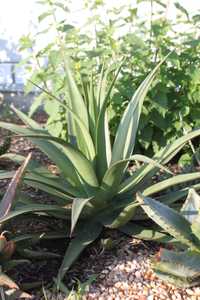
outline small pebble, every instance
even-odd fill
[[[103,271],[101,270],[97,280],[90,286],[90,290],[86,295],[86,300],[94,299],[97,300],[200,300],[200,286],[198,287],[183,289],[177,288],[172,285],[168,284],[160,279],[158,279],[152,270],[150,264],[152,255],[156,252],[152,248],[144,249],[143,243],[125,238],[124,243],[120,243],[120,248],[118,251],[117,257],[114,258],[108,263],[105,258],[100,257],[99,265],[103,266]],[[127,243],[128,239],[131,243]],[[98,266],[98,259],[96,263]],[[101,280],[102,276],[104,280]]]
[[[139,279],[140,277],[141,279],[141,273],[138,271],[135,272],[135,277]]]
[[[193,290],[189,289],[186,289],[186,293],[189,295],[194,295],[194,294]]]

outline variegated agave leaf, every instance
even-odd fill
[[[179,252],[171,251],[165,249],[161,249],[159,257],[155,255],[152,265],[153,269],[160,278],[165,280],[178,286],[187,287],[196,285],[200,283],[200,254],[196,252],[192,251]]]
[[[200,197],[194,189],[189,189],[187,198],[186,199],[181,209],[181,213],[191,224],[197,219],[199,215],[200,205]]]
[[[149,217],[166,231],[174,237],[183,244],[188,246],[189,248],[194,249],[198,251],[200,244],[200,242],[193,233],[190,224],[188,220],[184,218],[181,214],[164,204],[149,197],[144,197],[142,194],[138,193],[137,198],[138,202],[142,205],[142,207]]]
[[[188,195],[181,209],[181,212],[184,217],[191,223],[191,227],[192,231],[196,237],[200,240],[200,212],[199,214],[200,208],[200,197],[194,189],[189,189]]]

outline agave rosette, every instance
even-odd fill
[[[159,193],[171,187],[187,181],[191,187],[194,180],[200,178],[200,172],[174,176],[165,166],[189,140],[200,135],[200,130],[196,130],[187,134],[164,148],[152,159],[145,156],[133,153],[142,106],[149,88],[157,73],[162,61],[150,73],[135,92],[127,107],[119,124],[114,143],[110,142],[109,125],[107,109],[116,80],[121,67],[117,71],[111,84],[107,89],[106,82],[107,72],[102,71],[100,77],[97,88],[92,81],[88,85],[84,84],[81,92],[76,84],[69,67],[66,76],[66,88],[68,92],[67,118],[68,122],[68,141],[50,135],[47,130],[26,115],[15,108],[14,109],[19,118],[25,123],[26,127],[8,123],[0,122],[0,126],[17,134],[28,138],[49,157],[59,170],[59,175],[52,174],[49,170],[33,160],[28,165],[24,181],[28,185],[44,191],[54,196],[56,205],[39,204],[32,204],[21,205],[6,216],[5,221],[14,216],[30,212],[43,212],[66,220],[67,225],[70,221],[70,230],[73,235],[68,247],[62,264],[59,271],[58,282],[62,279],[66,272],[84,248],[95,240],[101,232],[103,227],[118,228],[126,231],[125,225],[137,215],[138,203],[135,198],[136,191],[141,190],[147,196]],[[156,174],[160,168],[169,174],[169,178],[159,183],[153,183],[152,176]],[[188,188],[181,188],[169,197],[172,203],[187,194]],[[140,164],[132,175],[127,171],[129,161],[136,161]],[[21,163],[25,160],[23,156],[12,154],[2,156]],[[0,172],[0,179],[12,177],[12,172]],[[132,227],[128,234],[137,235],[139,227],[135,228],[132,223],[128,223]],[[149,232],[144,233],[149,237]],[[198,189],[200,185],[194,186]]]

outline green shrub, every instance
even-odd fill
[[[128,57],[122,69],[123,76],[118,79],[108,114],[110,125],[111,134],[114,140],[118,124],[134,90],[136,90],[138,86],[157,61],[161,60],[171,49],[177,49],[169,58],[166,66],[160,68],[160,74],[145,101],[147,105],[143,107],[136,145],[138,152],[151,155],[159,150],[166,144],[183,135],[183,128],[188,131],[199,127],[199,117],[200,77],[199,66],[200,44],[198,33],[200,19],[199,15],[190,16],[188,12],[179,4],[175,3],[177,17],[174,22],[166,17],[168,8],[165,1],[153,1],[150,16],[143,20],[139,15],[140,3],[149,1],[138,1],[137,7],[130,4],[108,10],[103,2],[89,1],[84,1],[92,16],[87,21],[90,27],[77,28],[68,23],[70,13],[70,5],[66,6],[65,1],[58,1],[42,0],[44,11],[38,18],[41,28],[35,36],[30,35],[21,39],[21,50],[29,50],[27,70],[31,76],[31,80],[47,89],[57,97],[62,97],[64,102],[66,101],[66,71],[63,56],[71,56],[75,70],[77,82],[81,85],[80,74],[87,83],[89,80],[87,75],[93,73],[93,80],[96,81],[102,65],[106,67],[112,66],[114,72],[121,57]],[[67,139],[67,124],[65,116],[66,110],[45,93],[41,93],[34,103],[30,111],[30,116],[42,102],[48,115],[47,128],[53,135]],[[48,31],[56,33],[56,37],[51,40],[42,49],[38,50],[38,42]],[[99,9],[105,9],[107,22],[102,19]],[[31,91],[32,87],[30,81],[27,85],[27,91]],[[66,16],[64,21],[59,18],[60,13]],[[181,32],[176,29],[182,27],[188,29]],[[45,29],[42,33],[43,25],[45,23]],[[95,36],[89,31],[96,32]],[[112,76],[108,76],[109,83]],[[81,94],[85,95],[82,89]]]

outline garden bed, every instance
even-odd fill
[[[65,277],[64,283],[70,288],[77,287],[77,282],[80,281],[78,288],[80,289],[79,294],[83,293],[83,299],[97,299],[102,300],[121,299],[156,300],[163,299],[184,300],[188,299],[196,300],[200,299],[200,287],[184,289],[178,289],[165,283],[156,277],[151,269],[150,262],[151,257],[158,251],[160,245],[150,242],[145,242],[128,237],[125,235],[116,231],[105,230],[101,235],[97,242],[93,243],[89,248],[85,250],[79,259],[70,270]],[[50,241],[43,243],[32,249],[39,251],[48,251],[62,256],[56,259],[32,259],[30,264],[25,264],[10,272],[11,277],[26,291],[33,295],[33,299],[43,299],[43,295],[42,286],[49,299],[65,299],[64,294],[57,294],[52,289],[52,278],[56,276],[63,255],[67,245],[67,241],[62,239],[55,243]],[[9,224],[9,229],[14,233],[47,232],[59,226],[61,231],[65,229],[63,222],[53,219],[45,221],[37,219],[27,223],[26,218],[23,218],[23,223],[19,218]],[[45,165],[54,172],[56,172],[54,165],[38,150],[33,145],[22,138],[13,138],[10,149],[11,152],[19,153],[25,155],[32,151],[35,159]],[[28,191],[32,198],[38,203],[52,203],[53,200],[46,193],[30,188],[24,187],[25,191]],[[10,162],[6,167],[10,169],[16,167]],[[1,189],[5,190],[6,182],[1,182]],[[104,244],[110,237],[112,241],[110,245]],[[80,283],[88,282],[93,281],[85,287]],[[180,172],[176,165],[173,167],[174,171]],[[6,162],[2,161],[5,167]],[[94,277],[94,281],[90,280]]]

